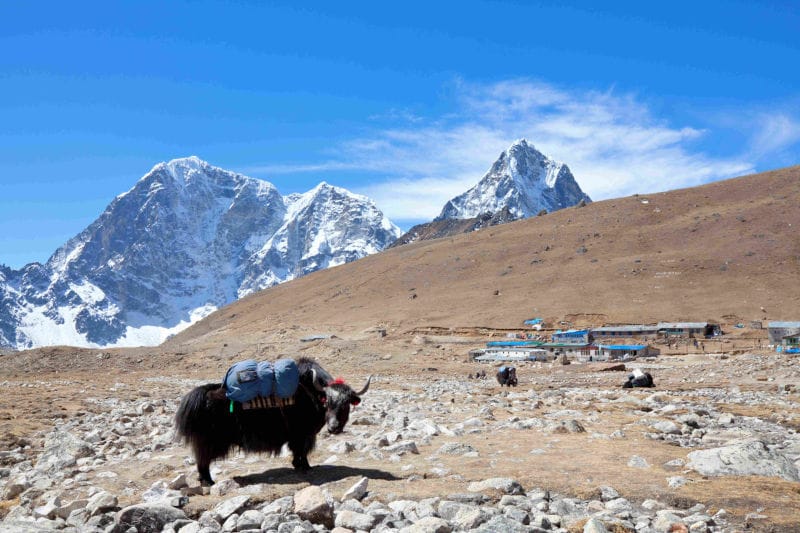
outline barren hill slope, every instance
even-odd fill
[[[518,327],[523,320],[538,315],[557,325],[562,321],[575,326],[619,322],[647,323],[662,320],[718,321],[725,324],[754,319],[796,319],[800,303],[800,208],[800,165],[790,168],[718,182],[699,187],[603,201],[458,236],[400,246],[349,264],[323,271],[252,295],[223,309],[172,339],[164,348],[210,343],[220,345],[230,339],[256,343],[266,333],[289,327],[311,333],[352,332],[379,325],[401,333],[419,327]]]

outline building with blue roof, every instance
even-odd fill
[[[783,350],[796,348],[800,348],[800,322],[788,321],[772,321],[768,323],[768,333],[769,343],[777,347],[780,346]]]
[[[594,340],[590,329],[583,329],[579,330],[575,329],[563,331],[559,330],[552,334],[552,343],[575,344],[589,344]]]

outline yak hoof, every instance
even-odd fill
[[[296,471],[305,473],[309,471],[311,467],[306,458],[295,458],[292,462],[293,466]]]

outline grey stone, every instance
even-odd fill
[[[93,516],[117,508],[118,502],[117,497],[105,491],[100,491],[91,497],[87,502],[86,509],[92,517]]]
[[[530,517],[529,513],[522,509],[516,508],[518,507],[508,506],[503,509],[503,514],[514,520],[523,524],[524,525],[530,525]]]
[[[461,443],[446,443],[439,448],[437,452],[438,454],[449,455],[463,455],[469,453],[476,452],[475,448],[467,444]]]
[[[278,533],[316,533],[316,530],[313,524],[307,520],[290,520],[280,524],[277,529]]]
[[[665,533],[669,531],[672,525],[676,523],[683,524],[683,519],[672,510],[661,510],[656,512],[656,517],[652,523],[653,528],[660,533]]]
[[[601,499],[604,503],[615,499],[620,497],[619,492],[612,487],[608,486],[602,486],[598,489],[600,489],[601,495]]]
[[[254,509],[243,511],[243,513],[238,517],[235,531],[240,531],[250,529],[260,529],[265,517],[263,513]]]
[[[80,499],[78,500],[74,500],[61,505],[55,511],[55,515],[66,520],[70,515],[73,511],[85,508],[88,504],[88,500],[84,499]]]
[[[456,515],[448,521],[455,526],[459,530],[467,530],[476,528],[488,520],[489,516],[485,511],[479,508],[467,507],[454,514]]]
[[[497,515],[492,517],[478,527],[473,529],[474,532],[485,533],[494,533],[498,532],[511,533],[529,533],[531,529],[529,526],[524,525],[517,521],[503,515]]]
[[[583,533],[608,533],[608,530],[605,525],[602,521],[592,516],[585,524],[583,528]]]
[[[668,486],[671,488],[678,488],[684,485],[689,482],[688,478],[681,476],[672,476],[667,479]]]
[[[704,450],[700,450],[689,453],[687,467],[708,476],[743,475],[756,475],[772,477],[778,477],[791,481],[800,481],[800,475],[796,466],[784,455],[769,449],[763,441],[755,439],[747,439],[730,443],[726,446]]]
[[[524,492],[523,488],[516,480],[509,478],[499,478],[491,478],[478,482],[473,482],[468,485],[468,490],[472,492],[481,492],[489,490],[496,490],[508,494],[523,494]]]
[[[167,488],[174,490],[179,490],[183,488],[188,486],[187,477],[186,479],[186,474],[182,473],[175,477],[168,483]]]
[[[651,425],[652,428],[662,433],[671,434],[681,434],[681,430],[674,422],[670,421],[660,421]]]
[[[218,522],[224,523],[230,515],[241,512],[249,502],[251,497],[247,495],[240,495],[226,500],[219,503],[211,510],[211,513]]]
[[[370,531],[376,523],[376,518],[369,514],[360,513],[344,510],[336,514],[335,521],[335,526],[356,530]]]
[[[529,497],[521,495],[509,495],[507,494],[502,496],[498,505],[501,507],[511,506],[516,507],[522,509],[526,511],[530,511],[533,507],[533,503]]]
[[[366,494],[369,480],[367,477],[363,477],[346,491],[342,497],[342,501],[349,499],[361,500]]]
[[[386,452],[399,455],[403,455],[407,453],[415,454],[419,454],[419,451],[415,442],[413,441],[404,441],[393,445],[387,446],[385,449]]]
[[[315,524],[321,524],[329,529],[334,527],[334,513],[333,502],[323,491],[319,486],[310,486],[301,490],[294,495],[294,512],[302,519]]]
[[[183,511],[170,506],[157,504],[141,504],[127,507],[119,511],[116,516],[114,533],[120,533],[125,531],[131,526],[135,527],[137,531],[160,531],[165,525],[180,519],[187,518]]]
[[[632,507],[630,503],[627,499],[623,498],[616,498],[605,503],[605,508],[610,511],[614,513],[618,513],[624,511],[630,511]]]
[[[263,506],[260,510],[266,515],[275,513],[283,515],[291,511],[294,507],[294,498],[291,496],[287,496],[275,500]]]
[[[434,517],[425,517],[417,521],[412,525],[400,529],[400,533],[450,533],[452,529],[448,522],[440,518]]]
[[[184,525],[177,529],[177,533],[200,533],[202,526],[197,522],[191,522],[185,525]]]
[[[639,456],[634,455],[629,459],[628,463],[627,463],[629,467],[640,468],[650,468],[649,463],[643,458]]]
[[[77,459],[94,456],[94,449],[91,444],[79,438],[70,432],[57,429],[47,435],[44,445],[44,450],[40,456],[36,464],[36,469],[46,472],[60,472],[71,466],[76,466]]]

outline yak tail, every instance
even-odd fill
[[[184,442],[191,443],[195,442],[200,437],[207,434],[209,421],[212,415],[212,406],[207,396],[208,392],[221,386],[218,384],[206,384],[195,388],[183,397],[175,416],[175,427],[177,434],[181,437]]]

